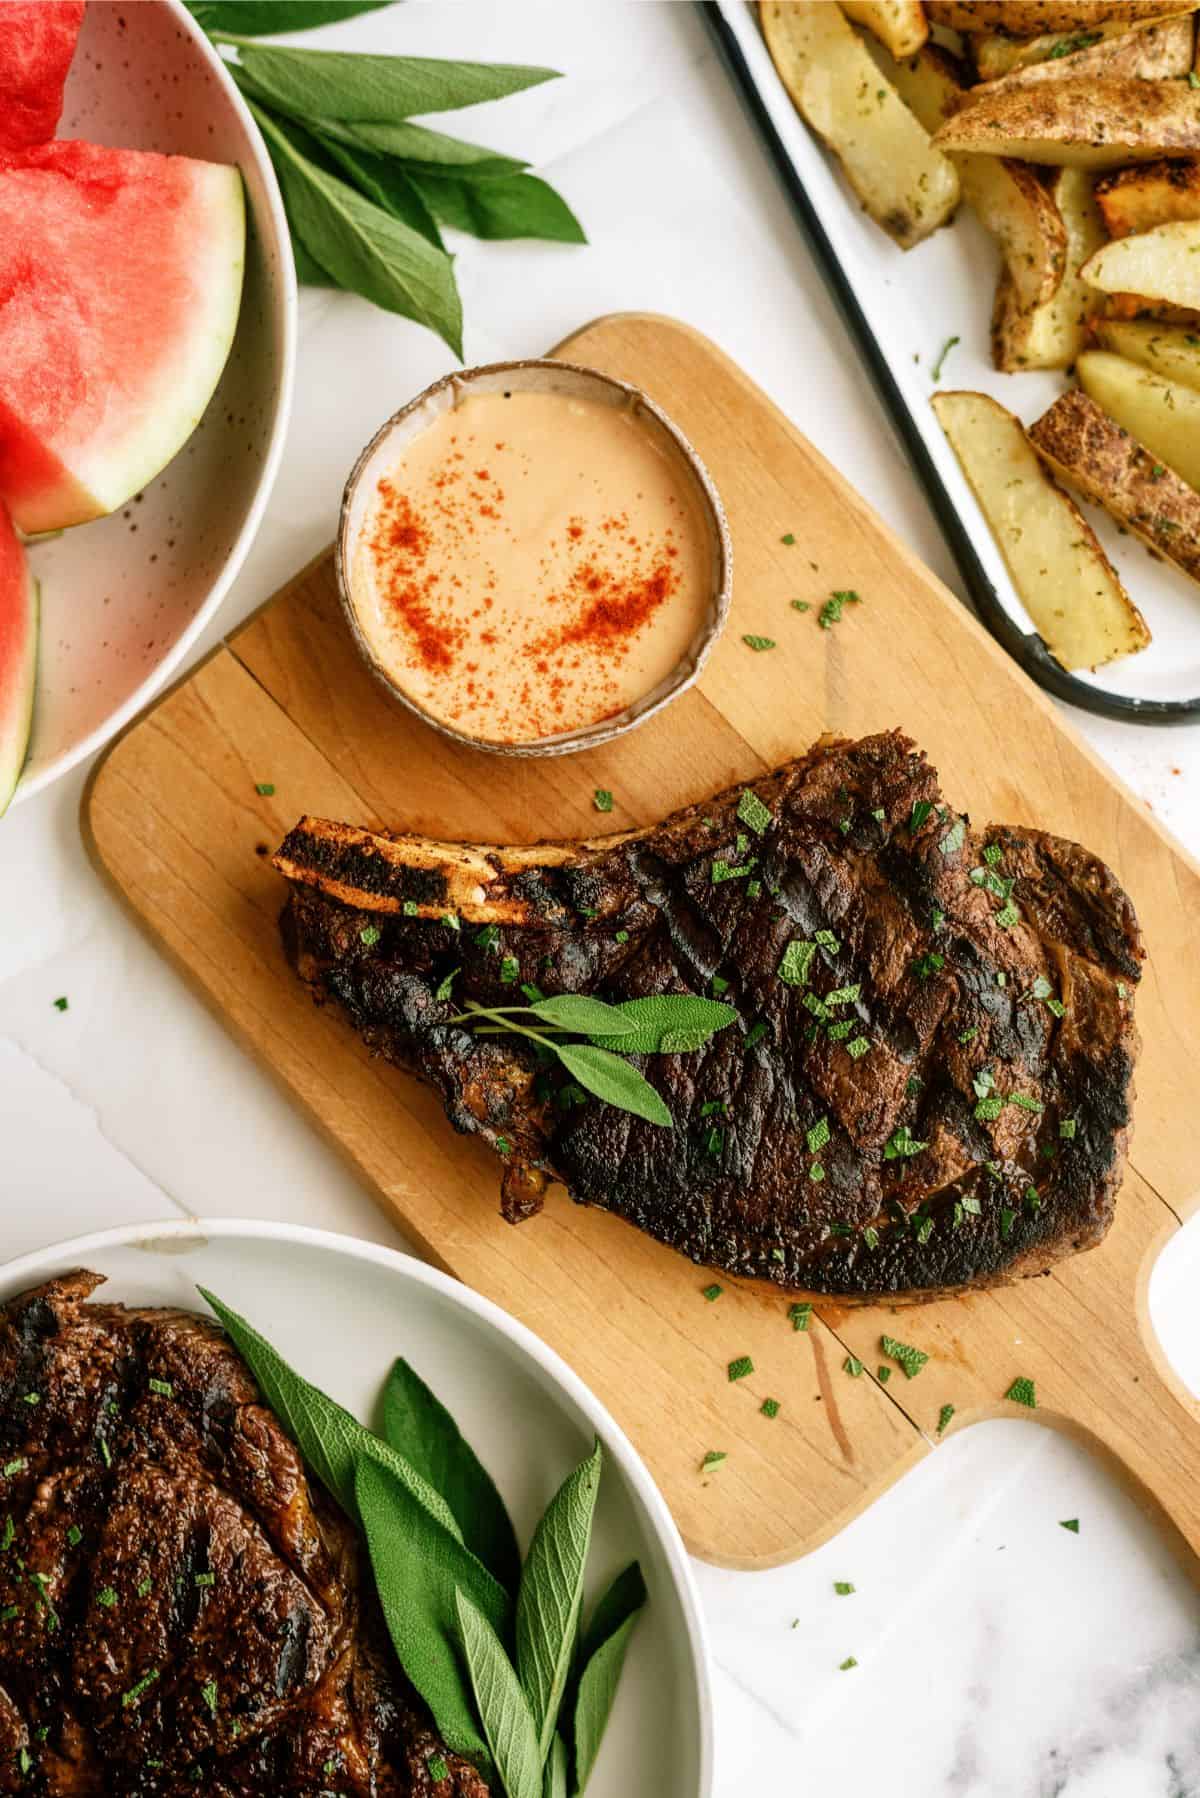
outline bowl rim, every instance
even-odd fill
[[[697,1798],[712,1798],[714,1772],[713,1715],[710,1644],[693,1571],[676,1523],[637,1450],[607,1408],[559,1354],[494,1301],[409,1253],[340,1232],[277,1220],[196,1216],[122,1225],[52,1243],[0,1263],[0,1304],[28,1278],[46,1279],[63,1266],[111,1249],[156,1245],[163,1241],[251,1240],[296,1244],[379,1266],[433,1292],[497,1330],[542,1371],[596,1429],[640,1501],[665,1558],[682,1615],[699,1719]]]
[[[467,748],[502,757],[535,758],[581,753],[609,744],[657,716],[695,684],[725,628],[731,607],[733,576],[732,538],[720,492],[704,461],[681,427],[643,388],[594,367],[554,355],[505,359],[451,370],[415,395],[381,424],[356,459],[344,485],[334,546],[334,569],[341,608],[355,646],[367,670],[393,700],[439,735]],[[433,716],[390,676],[375,653],[359,621],[350,590],[350,522],[358,487],[377,450],[401,423],[449,388],[470,385],[480,377],[544,369],[587,379],[621,395],[656,421],[688,468],[703,503],[715,543],[715,582],[709,602],[709,616],[699,646],[680,660],[670,686],[651,702],[635,702],[616,717],[556,735],[524,742],[502,742],[461,731]]]
[[[133,692],[82,740],[67,748],[33,775],[19,779],[11,802],[13,807],[41,792],[99,750],[130,722],[167,682],[217,612],[240,571],[257,534],[279,472],[292,407],[298,330],[298,286],[281,192],[260,130],[218,51],[181,0],[157,0],[169,10],[181,34],[187,37],[210,65],[218,85],[246,131],[249,152],[262,183],[271,233],[277,248],[283,299],[279,348],[280,371],[266,456],[244,522],[202,604],[168,651]]]

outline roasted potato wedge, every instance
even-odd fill
[[[1094,350],[1079,356],[1075,373],[1085,392],[1113,419],[1192,487],[1200,490],[1200,393],[1106,350]]]
[[[1158,374],[1168,380],[1200,392],[1200,335],[1189,329],[1165,325],[1156,320],[1131,321],[1102,317],[1090,320],[1091,332],[1099,346]]]
[[[1108,51],[1122,49],[1133,34],[1127,20],[1099,20],[1071,33],[1052,32],[1030,39],[1017,39],[997,32],[972,39],[974,62],[981,81],[989,84],[1012,73],[1043,65],[1055,75],[1097,74]],[[1163,0],[1155,20],[1146,22],[1144,29],[1154,30],[1159,22],[1168,19],[1182,20],[1185,31],[1196,4],[1170,4]],[[1189,63],[1182,69],[1165,70],[1161,73],[1185,73]],[[1121,68],[1119,73],[1128,74],[1130,70]]]
[[[1161,224],[1176,221],[1200,220],[1200,164],[1191,160],[1164,160],[1103,174],[1096,182],[1096,196],[1109,236],[1115,239],[1150,230]]]
[[[926,0],[925,9],[930,22],[964,32],[1002,32],[1014,37],[1031,39],[1042,35],[1094,30],[1101,22],[1111,22],[1127,28],[1172,10],[1160,0]]]
[[[1029,308],[1046,301],[1057,289],[1066,263],[1067,235],[1048,183],[1040,170],[1009,159],[986,156],[955,156],[962,196],[999,244],[1022,308]],[[962,64],[939,45],[925,45],[915,56],[898,62],[875,44],[871,54],[923,126],[932,132],[952,113],[968,89]]]
[[[1141,649],[1150,639],[1148,629],[1075,503],[1045,474],[1019,420],[987,395],[973,392],[942,392],[933,396],[934,410],[994,535],[1026,609],[1052,654],[1068,669],[1094,667]]]
[[[1007,269],[998,286],[992,322],[992,343],[994,366],[1006,372],[1037,368],[1065,368],[1071,366],[1087,340],[1088,315],[1095,310],[1097,296],[1083,279],[1081,268],[1105,240],[1103,221],[1092,195],[1092,179],[1085,170],[1066,168],[1056,171],[1049,191],[1066,234],[1065,267],[1056,291],[1034,307],[1023,306],[1012,274]]]
[[[1136,296],[1145,304],[1163,303],[1193,310],[1200,308],[1200,221],[1175,221],[1105,244],[1090,257],[1082,270],[1085,281],[1106,294]]]
[[[1105,38],[1099,32],[1078,34],[1075,38],[1053,38],[1045,41],[1062,45],[1076,44],[1080,47],[1071,53],[1064,51],[1020,66],[975,90],[979,98],[1052,80],[1081,79],[1160,80],[1185,77],[1192,66],[1195,49],[1195,25],[1188,13]]]
[[[959,179],[947,156],[933,147],[926,131],[879,72],[864,42],[858,37],[837,5],[817,0],[759,0],[763,33],[780,76],[802,116],[837,156],[850,183],[870,215],[905,249],[920,241],[950,218],[959,200]]]
[[[1164,154],[1200,152],[1200,100],[1187,83],[1065,79],[1015,87],[990,97],[983,88],[936,132],[933,144],[944,151],[1004,155],[1043,164],[1104,170],[1128,162],[1159,160]]]
[[[929,33],[928,21],[919,0],[841,0],[842,11],[854,22],[864,27],[898,59],[914,55],[927,40]]]
[[[1087,393],[1075,388],[1064,394],[1030,428],[1028,437],[1047,467],[1086,496],[1100,503],[1117,521],[1196,580],[1200,581],[1200,495],[1102,410]]]

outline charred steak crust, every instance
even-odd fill
[[[355,1531],[329,1499],[311,1486],[294,1446],[261,1400],[247,1369],[215,1324],[194,1314],[85,1303],[100,1278],[81,1271],[14,1298],[0,1316],[0,1792],[140,1798],[245,1798],[261,1794],[320,1798],[487,1798],[488,1789],[474,1769],[447,1750],[394,1660]]]
[[[1132,1000],[1143,954],[1133,907],[1108,868],[1083,848],[1040,831],[998,825],[979,832],[941,796],[936,773],[910,741],[894,731],[857,741],[824,742],[780,770],[638,832],[577,844],[513,850],[436,843],[302,819],[274,859],[293,887],[281,922],[288,957],[318,998],[335,997],[371,1048],[435,1087],[455,1128],[483,1135],[505,1155],[505,1211],[515,1218],[536,1209],[546,1179],[563,1180],[575,1201],[607,1208],[701,1263],[815,1294],[922,1296],[1041,1273],[1059,1257],[1097,1244],[1110,1224],[1127,1146],[1136,1040]],[[449,1021],[465,999],[510,1004],[520,984],[618,999],[666,993],[712,993],[714,981],[742,1018],[699,1052],[640,1059],[676,1119],[669,1132],[572,1093],[517,1040],[479,1037]],[[799,984],[780,977],[793,942],[814,946]],[[458,967],[451,999],[435,998],[440,982]]]

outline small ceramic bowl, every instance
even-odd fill
[[[90,0],[70,73],[58,136],[238,164],[243,175],[249,224],[245,282],[236,338],[217,390],[192,437],[138,498],[116,513],[31,547],[31,566],[41,585],[42,623],[32,742],[16,799],[30,798],[102,745],[162,687],[224,598],[249,549],[272,487],[283,447],[292,387],[297,309],[294,265],[280,195],[262,138],[216,50],[180,0]]]
[[[497,363],[450,374],[429,387],[386,422],[363,451],[349,477],[343,498],[335,556],[338,587],[346,619],[367,666],[395,700],[445,737],[468,746],[511,757],[561,755],[594,748],[627,733],[666,707],[696,680],[725,623],[731,598],[732,550],[724,510],[715,485],[695,450],[672,420],[639,389],[594,370],[551,358]],[[471,394],[506,391],[548,392],[629,410],[650,438],[666,453],[692,492],[707,540],[709,564],[708,600],[694,636],[673,672],[622,712],[581,728],[526,741],[500,742],[454,729],[432,715],[392,677],[363,631],[352,596],[351,580],[355,551],[381,477],[389,473],[409,442]]]

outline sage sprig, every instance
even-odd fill
[[[578,1085],[607,1104],[664,1127],[673,1126],[672,1115],[657,1090],[633,1064],[623,1058],[626,1054],[689,1053],[704,1047],[714,1034],[736,1020],[734,1007],[696,995],[665,995],[611,1004],[585,995],[558,995],[519,1006],[488,1007],[471,1000],[447,1022],[468,1024],[480,1035],[514,1034],[533,1040],[545,1055],[558,1060]],[[563,1041],[567,1035],[587,1037],[584,1043]]]
[[[542,67],[313,50],[257,43],[258,36],[304,29],[376,9],[382,0],[191,0],[191,11],[216,43],[229,53],[226,64],[256,117],[278,176],[292,237],[298,278],[305,283],[345,288],[434,330],[461,357],[463,315],[451,258],[441,239],[443,225],[486,239],[535,238],[577,244],[587,241],[576,217],[552,187],[529,172],[527,162],[414,121],[417,115],[436,114],[507,97],[557,77],[557,71]]]
[[[559,1488],[536,1530],[523,1569],[503,1500],[449,1413],[407,1361],[395,1361],[384,1392],[384,1441],[304,1378],[240,1315],[200,1288],[312,1470],[364,1532],[380,1602],[398,1660],[430,1710],[447,1748],[472,1760],[506,1798],[580,1798],[590,1777],[611,1709],[629,1638],[647,1596],[636,1562],[617,1576],[580,1629],[584,1577],[602,1468],[600,1444]],[[603,1003],[564,995],[555,1015],[583,1016],[573,1007]]]

